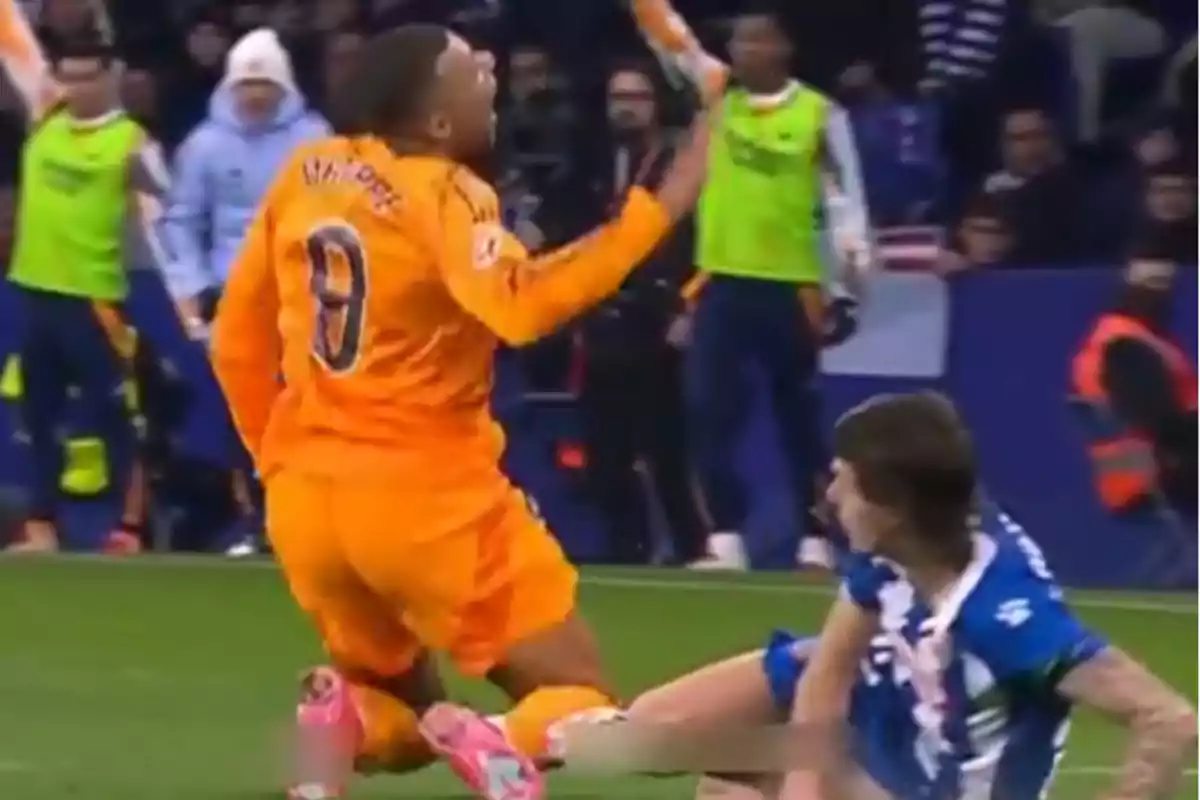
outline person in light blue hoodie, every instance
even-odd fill
[[[274,32],[262,27],[243,36],[229,51],[224,77],[210,99],[208,117],[190,133],[175,155],[173,186],[161,224],[163,240],[171,255],[164,270],[167,285],[191,333],[205,332],[217,296],[258,205],[279,170],[298,145],[330,134],[329,124],[309,107],[296,85],[289,56]]]
[[[223,285],[260,201],[296,146],[330,134],[330,127],[324,119],[309,109],[295,82],[289,57],[273,31],[263,28],[244,35],[229,52],[224,77],[210,99],[208,118],[193,130],[176,153],[172,188],[160,223],[162,240],[168,253],[163,269],[165,283],[179,310],[184,327],[192,338],[205,339]],[[242,517],[226,552],[234,557],[256,553],[261,531],[261,514],[249,468],[234,473],[233,492]],[[248,461],[229,425],[233,463]]]

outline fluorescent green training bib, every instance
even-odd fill
[[[735,88],[727,94],[718,130],[714,134],[710,151],[708,181],[700,201],[697,217],[698,268],[710,273],[794,283],[821,283],[822,274],[822,241],[817,215],[820,207],[821,185],[818,161],[828,103],[822,95],[801,85],[785,105],[768,111],[752,108],[748,92]]]
[[[122,301],[128,293],[123,247],[128,199],[128,161],[143,136],[141,128],[123,113],[93,127],[82,126],[60,110],[42,122],[27,140],[22,153],[22,174],[14,253],[9,280],[20,286],[60,294],[107,301]]]

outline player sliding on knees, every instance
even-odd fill
[[[298,712],[300,763],[289,795],[298,800],[340,797],[353,770],[409,770],[440,756],[478,796],[492,800],[524,800],[543,796],[543,778],[535,767],[553,724],[577,712],[614,707],[594,636],[576,610],[577,574],[542,521],[499,469],[504,436],[488,411],[496,345],[533,342],[613,292],[693,204],[703,183],[707,135],[702,119],[656,193],[635,187],[614,220],[561,250],[532,259],[501,226],[496,192],[466,166],[488,156],[494,134],[492,62],[442,27],[410,26],[383,33],[368,44],[339,116],[339,136],[301,148],[282,171],[256,216],[230,277],[213,331],[213,364],[236,423],[266,485],[268,534],[290,589],[321,635],[332,663],[307,675]],[[496,724],[445,700],[429,653],[444,652],[465,675],[486,677],[511,696],[515,706]]]
[[[703,779],[696,797],[734,799],[903,798],[1044,798],[1065,745],[1070,712],[1075,705],[1090,707],[1126,727],[1129,739],[1106,799],[1168,797],[1195,751],[1196,719],[1190,704],[1131,657],[1081,624],[1069,609],[1038,548],[1009,516],[979,500],[971,441],[952,405],[936,394],[878,396],[846,415],[835,429],[834,479],[827,493],[852,547],[843,570],[843,589],[817,639],[801,639],[776,633],[766,649],[709,666],[640,696],[620,721],[566,735],[564,761],[605,762],[605,750],[629,752],[642,771],[654,768],[656,746],[675,760],[660,768],[705,771],[705,760],[724,772],[747,772],[721,752],[712,732],[740,730],[779,744],[774,775],[759,762],[759,778]],[[790,719],[790,727],[764,727]]]

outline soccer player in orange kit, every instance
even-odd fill
[[[339,797],[352,771],[411,769],[440,755],[480,797],[497,800],[541,797],[545,787],[535,764],[546,755],[552,729],[568,716],[615,706],[592,633],[576,611],[576,574],[546,526],[499,468],[504,436],[488,411],[495,347],[534,341],[613,292],[697,199],[704,177],[708,128],[702,118],[656,193],[635,187],[615,219],[563,249],[532,259],[501,226],[495,191],[463,164],[487,155],[493,138],[495,82],[488,63],[463,40],[438,26],[405,26],[380,35],[366,47],[339,122],[340,135],[302,148],[284,168],[260,208],[229,279],[213,330],[213,364],[237,425],[266,486],[268,534],[292,593],[319,630],[332,663],[306,675],[298,715],[300,768],[289,794],[298,800]],[[486,677],[514,699],[512,710],[496,723],[444,700],[430,652],[444,652],[465,675]]]

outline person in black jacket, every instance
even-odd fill
[[[650,262],[634,272],[615,296],[580,321],[576,334],[582,359],[579,385],[587,484],[609,531],[612,560],[624,563],[645,563],[653,556],[650,499],[654,490],[670,531],[675,560],[684,564],[703,557],[708,532],[693,483],[685,430],[681,352],[668,334],[683,310],[681,287],[693,270],[691,225],[684,224],[650,256]],[[612,72],[608,85],[608,120],[612,137],[607,170],[596,183],[597,217],[609,214],[633,184],[655,186],[670,158],[672,147],[660,125],[656,86],[651,74],[638,65],[624,65]]]

